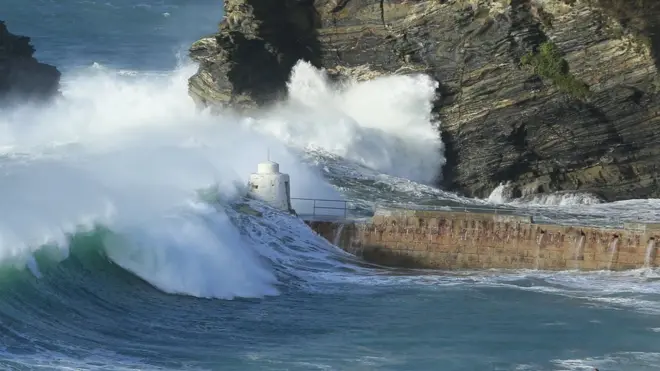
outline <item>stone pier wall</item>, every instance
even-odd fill
[[[534,223],[530,217],[498,214],[431,211],[388,210],[379,212],[369,221],[351,223],[307,222],[310,227],[332,243],[371,262],[388,266],[419,268],[454,269],[480,269],[495,268],[559,270],[577,269],[584,270],[623,270],[657,266],[660,262],[657,252],[656,241],[660,240],[660,224],[629,224],[620,229],[540,224]]]

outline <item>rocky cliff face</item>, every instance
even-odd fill
[[[13,34],[9,32],[4,22],[0,21],[0,102],[4,103],[16,101],[42,101],[58,94],[60,73],[54,66],[38,62],[33,56],[35,50],[30,43],[30,38]]]
[[[305,59],[339,74],[369,71],[368,75],[424,72],[440,83],[435,109],[442,122],[442,137],[446,147],[442,186],[471,196],[486,197],[500,182],[510,182],[515,196],[564,190],[593,191],[608,200],[660,197],[660,74],[660,28],[655,22],[660,19],[660,2],[651,0],[363,0],[226,0],[226,14],[218,34],[198,41],[191,49],[191,56],[201,63],[199,71],[190,81],[190,95],[202,105],[260,105],[283,95],[288,72],[297,59]]]
[[[314,1],[266,0],[225,0],[225,17],[220,25],[218,34],[203,39],[193,44],[190,51],[192,58],[200,62],[202,66],[199,71],[190,81],[190,89],[191,95],[199,105],[235,105],[240,106],[266,103],[283,97],[286,82],[293,66],[300,59],[311,61],[317,66],[321,65],[320,43],[318,39],[317,30],[320,26],[320,17],[314,5]]]

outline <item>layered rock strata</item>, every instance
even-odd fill
[[[190,79],[190,94],[200,105],[252,107],[285,97],[287,76],[297,60],[304,59],[335,74],[370,78],[384,74],[427,73],[440,83],[434,110],[442,121],[441,130],[447,160],[440,186],[470,196],[485,197],[501,182],[510,182],[513,196],[560,191],[589,191],[609,200],[660,197],[660,133],[660,78],[657,71],[660,64],[659,2],[644,0],[629,2],[613,0],[225,0],[225,16],[218,33],[196,42],[191,49],[191,56],[200,63],[199,72]]]

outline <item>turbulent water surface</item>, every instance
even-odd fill
[[[323,73],[302,62],[292,70],[287,101],[246,118],[227,112],[215,117],[196,110],[186,91],[187,78],[197,69],[185,57],[185,48],[197,38],[214,31],[223,9],[219,1],[160,0],[141,3],[127,0],[4,0],[2,16],[12,31],[32,36],[40,59],[64,70],[63,98],[48,107],[19,106],[0,114],[0,368],[15,370],[77,369],[304,370],[579,370],[651,370],[660,368],[660,281],[653,269],[621,273],[540,272],[536,271],[425,272],[385,269],[367,265],[315,235],[298,219],[243,198],[245,179],[268,154],[291,176],[293,197],[345,199],[366,213],[378,204],[460,205],[517,208],[538,217],[593,224],[614,224],[623,219],[658,220],[658,200],[635,200],[608,205],[589,195],[563,194],[509,201],[504,184],[486,200],[467,199],[430,186],[444,164],[443,148],[429,110],[436,84],[426,76],[390,77],[336,89],[327,84]],[[237,204],[245,202],[264,213],[262,218],[243,213]],[[304,212],[309,206],[300,201],[294,207]]]

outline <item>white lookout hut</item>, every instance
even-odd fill
[[[291,207],[290,188],[290,179],[288,174],[279,172],[279,164],[271,161],[267,161],[258,164],[256,173],[251,173],[248,184],[248,196],[265,202],[275,208],[285,211],[293,212]]]

